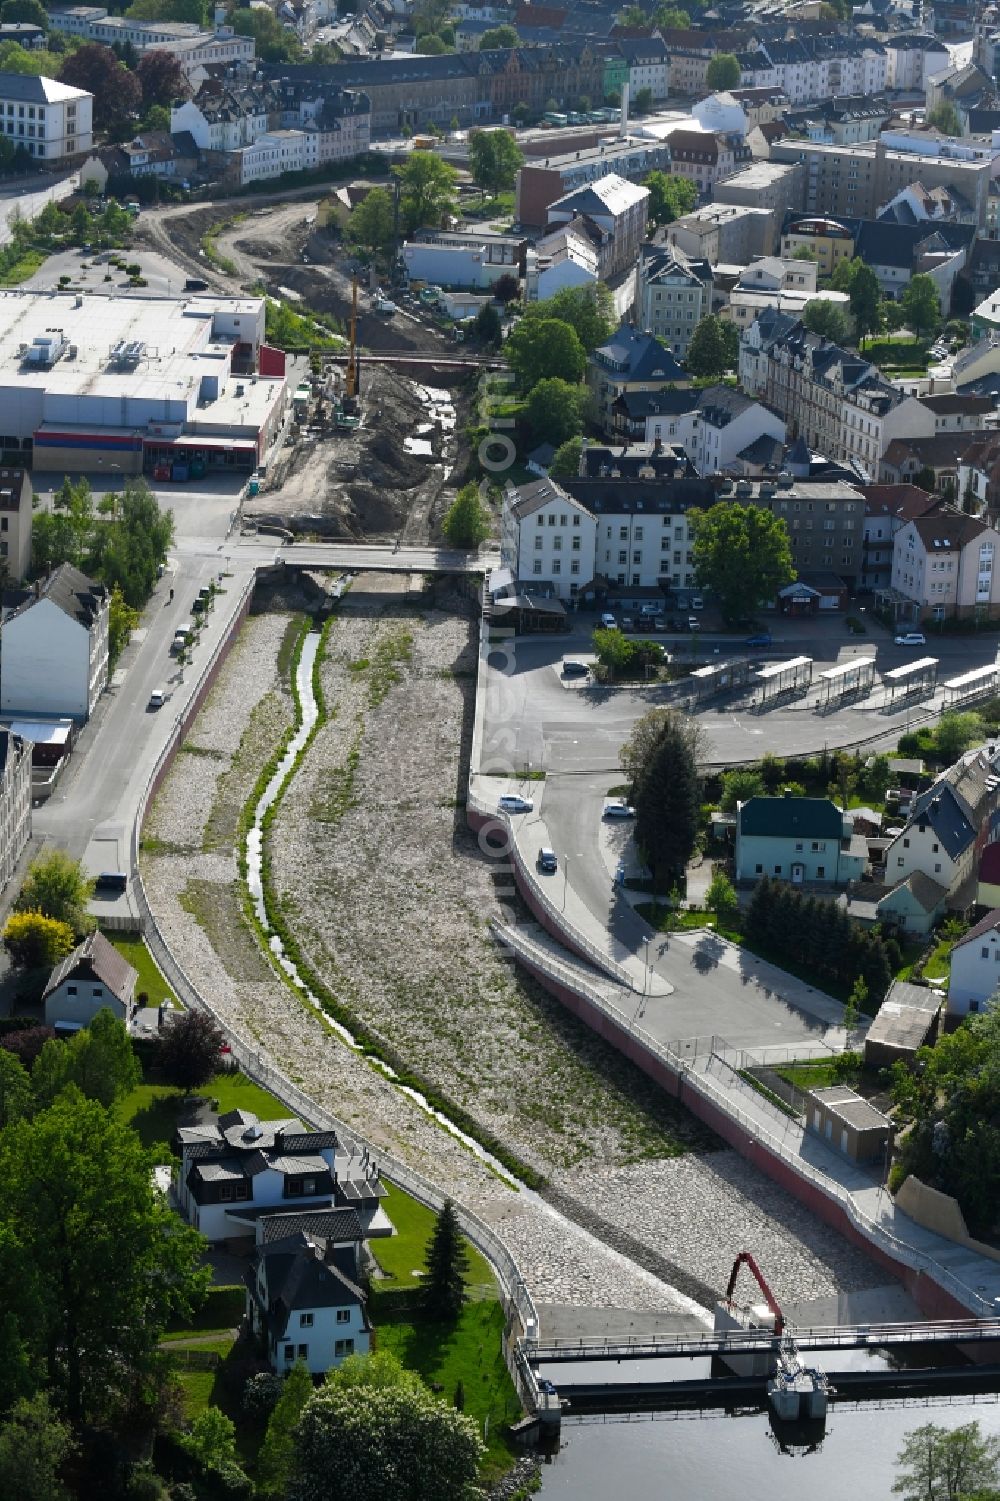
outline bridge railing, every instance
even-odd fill
[[[525,1348],[535,1365],[547,1360],[568,1362],[577,1359],[664,1358],[670,1355],[714,1351],[732,1353],[770,1347],[784,1338],[768,1328],[752,1328],[658,1333],[621,1339],[564,1337],[525,1342]],[[1000,1318],[924,1322],[876,1323],[846,1326],[807,1326],[787,1328],[786,1333],[798,1348],[857,1348],[914,1344],[986,1342],[1000,1340]]]

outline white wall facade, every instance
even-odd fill
[[[995,929],[960,944],[953,949],[951,956],[947,1011],[951,1015],[964,1016],[984,1010],[988,1001],[1000,990],[1000,935]]]
[[[55,603],[43,597],[11,618],[0,628],[0,710],[3,714],[68,717],[81,721],[88,719],[107,679],[108,647],[106,601],[91,631],[69,616]]]
[[[83,1026],[88,1026],[102,1009],[110,1009],[115,1017],[127,1025],[130,1019],[127,1008],[99,982],[70,977],[45,998],[45,1024],[54,1027],[62,1023],[77,1023]]]
[[[318,1308],[314,1310],[295,1310],[290,1314],[285,1334],[281,1340],[272,1342],[271,1359],[273,1369],[280,1374],[287,1373],[301,1359],[312,1374],[319,1375],[338,1366],[351,1354],[369,1354],[370,1334],[365,1324],[364,1312],[360,1305],[349,1305],[344,1308]]]

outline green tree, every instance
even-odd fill
[[[74,933],[81,936],[92,929],[96,923],[85,909],[94,891],[94,881],[85,873],[81,860],[75,860],[63,850],[53,849],[42,853],[31,863],[16,904],[17,911],[34,911],[67,924]]]
[[[952,764],[974,742],[984,737],[984,726],[980,715],[973,711],[944,713],[940,718],[934,737],[936,754],[943,764]]]
[[[117,503],[113,520],[96,527],[90,557],[91,564],[98,577],[111,589],[119,588],[128,606],[141,607],[151,594],[174,534],[172,511],[162,511],[144,479],[128,479]]]
[[[480,51],[515,48],[518,44],[518,35],[516,29],[509,25],[501,25],[492,28],[483,34],[479,46]]]
[[[206,1083],[218,1069],[221,1052],[225,1040],[224,1035],[210,1015],[205,1011],[187,1010],[166,1030],[159,1047],[159,1063],[165,1078],[184,1089],[194,1089]]]
[[[175,101],[185,98],[190,91],[185,74],[178,57],[164,49],[152,49],[143,53],[136,66],[136,73],[142,90],[142,107],[147,111],[156,106],[170,107]]]
[[[741,767],[725,773],[722,779],[722,788],[719,805],[721,810],[728,813],[735,812],[738,804],[757,796],[762,796],[766,794],[765,784],[761,772],[751,767]]]
[[[499,313],[493,303],[489,302],[483,304],[476,316],[474,325],[475,335],[479,342],[488,347],[499,347],[502,340],[502,325]]]
[[[116,586],[113,590],[109,602],[108,634],[109,638],[109,654],[112,664],[116,661],[128,643],[134,630],[138,627],[141,616],[138,610],[126,604],[120,588]]]
[[[465,1277],[469,1264],[467,1251],[452,1200],[448,1198],[437,1215],[426,1257],[426,1270],[422,1288],[424,1307],[432,1317],[447,1320],[456,1320],[466,1300]]]
[[[525,318],[542,320],[554,318],[569,324],[575,331],[584,350],[588,353],[608,339],[615,325],[613,300],[606,286],[599,284],[592,287],[562,289],[541,303],[532,304],[525,313]]]
[[[672,6],[662,6],[656,11],[654,19],[656,27],[661,30],[674,29],[686,29],[690,27],[691,21],[690,14],[687,10]]]
[[[126,1027],[108,1008],[102,1008],[89,1024],[74,1035],[63,1049],[71,1061],[73,1081],[85,1097],[96,1100],[107,1108],[120,1101],[142,1082],[142,1072]]]
[[[373,252],[384,250],[391,244],[395,230],[395,212],[393,198],[387,188],[373,187],[351,212],[346,223],[345,234],[349,242]]]
[[[849,264],[855,267],[848,289],[850,297],[850,309],[858,338],[877,332],[882,327],[883,313],[881,287],[875,271],[859,258],[854,258]]]
[[[414,49],[416,53],[424,55],[443,55],[452,50],[441,35],[433,33],[424,33],[417,39]]]
[[[236,8],[231,12],[230,23],[237,34],[254,38],[257,57],[266,63],[282,63],[295,62],[300,58],[302,49],[295,34],[282,26],[274,12],[264,7],[255,7],[248,9]]]
[[[714,912],[720,924],[727,924],[734,918],[740,908],[734,886],[723,870],[716,870],[706,892],[706,905],[710,911]]]
[[[719,380],[732,365],[731,346],[726,336],[722,321],[717,315],[709,314],[701,319],[695,328],[688,346],[685,362],[689,373],[695,377]],[[736,334],[735,326],[731,326]]]
[[[960,116],[954,103],[949,100],[943,100],[926,116],[926,123],[933,128],[948,136],[957,137],[963,135]]]
[[[392,169],[401,181],[401,216],[406,229],[410,231],[422,226],[436,227],[456,209],[457,170],[433,152],[417,150],[409,154],[405,163]]]
[[[461,488],[443,520],[443,531],[448,541],[456,548],[475,549],[488,537],[490,530],[489,516],[480,499],[478,485],[473,481]]]
[[[858,976],[854,983],[844,1010],[843,1023],[845,1030],[849,1035],[857,1025],[860,1014],[864,1009],[868,999],[868,986],[863,976]]]
[[[207,1288],[210,1272],[200,1265],[203,1238],[179,1220],[152,1182],[156,1155],[146,1150],[134,1130],[70,1086],[43,1114],[10,1125],[0,1138],[0,1229],[14,1249],[20,1274],[20,1299],[14,1311],[21,1335],[73,1423],[105,1417],[126,1399],[157,1363],[159,1339],[170,1318],[188,1316]]]
[[[345,1391],[362,1388],[372,1390],[411,1389],[420,1390],[422,1383],[417,1373],[404,1367],[397,1356],[388,1350],[377,1350],[368,1354],[354,1354],[345,1358],[339,1367],[327,1373],[326,1385]]]
[[[578,476],[583,445],[582,438],[574,437],[561,444],[557,449],[549,469],[550,475],[557,478],[568,478]]]
[[[857,783],[859,794],[865,799],[875,803],[882,803],[890,786],[892,774],[889,765],[889,757],[885,754],[879,753],[869,757],[859,769]]]
[[[196,1417],[189,1430],[183,1437],[183,1447],[207,1469],[217,1469],[228,1463],[235,1463],[237,1458],[235,1424],[219,1407],[210,1406]]]
[[[706,70],[705,79],[705,87],[713,92],[723,92],[738,87],[741,79],[741,70],[738,58],[733,53],[718,53],[711,59]]]
[[[653,105],[653,96],[652,89],[647,86],[637,90],[634,99],[634,111],[636,115],[640,117],[649,113]]]
[[[30,1115],[32,1107],[32,1090],[30,1076],[18,1058],[5,1048],[0,1048],[0,1131],[12,1121]]]
[[[473,130],[469,137],[469,167],[473,180],[484,193],[495,194],[513,188],[518,170],[523,163],[524,156],[513,135],[503,127],[491,130]]]
[[[114,130],[136,115],[141,105],[142,92],[139,78],[124,68],[110,48],[97,43],[85,43],[64,59],[59,72],[60,82],[85,90],[94,96],[93,123],[97,130]]]
[[[531,390],[526,401],[525,412],[533,433],[538,441],[549,441],[556,447],[581,433],[586,394],[583,387],[555,378],[540,380]]]
[[[204,28],[210,22],[206,0],[134,0],[124,14],[130,19],[178,22],[194,24]]]
[[[517,375],[523,389],[529,392],[540,380],[555,378],[577,385],[582,379],[586,364],[586,355],[575,329],[559,318],[521,318],[508,338],[505,347],[508,362]]]
[[[2,938],[5,947],[15,965],[27,969],[50,969],[62,958],[72,951],[74,944],[74,932],[68,924],[44,915],[37,911],[18,911],[11,914],[4,927]]]
[[[807,246],[800,246],[793,254],[792,259],[798,261],[811,262],[816,263],[818,259],[817,253]]]
[[[648,25],[648,18],[644,11],[636,4],[631,4],[619,12],[617,22],[620,26],[631,29],[645,29]]]
[[[635,660],[637,647],[635,642],[630,640],[620,629],[599,627],[593,633],[593,644],[598,660],[612,678],[620,676],[631,668]]]
[[[995,1489],[1000,1483],[1000,1438],[982,1433],[978,1421],[949,1429],[931,1422],[908,1433],[896,1461],[898,1473],[892,1490],[905,1501],[957,1501],[977,1491]]]
[[[701,588],[710,589],[717,595],[725,620],[734,622],[752,616],[762,602],[773,600],[779,590],[795,578],[787,526],[784,520],[762,507],[723,501],[703,512],[693,511],[690,516],[695,526],[693,553],[696,578]]]
[[[919,273],[912,277],[900,296],[899,301],[906,323],[920,337],[930,337],[940,323],[940,301],[937,287],[929,274]]]
[[[336,1474],[339,1492],[353,1501],[385,1501],[386,1497],[406,1497],[410,1501],[440,1501],[444,1497],[464,1497],[476,1476],[484,1448],[473,1419],[436,1399],[424,1388],[410,1386],[375,1389],[362,1385],[344,1390],[332,1382],[308,1400],[298,1426],[293,1488],[297,1501],[330,1501],[330,1476]]]
[[[258,1486],[264,1495],[285,1495],[295,1459],[295,1432],[303,1411],[314,1390],[311,1375],[303,1362],[297,1362],[285,1377],[283,1390],[270,1416],[265,1437],[258,1456],[257,1471]]]
[[[697,203],[697,189],[689,179],[654,170],[644,180],[643,185],[650,191],[649,210],[649,219],[655,225],[669,224],[676,219],[693,211]]]
[[[638,776],[633,800],[636,812],[636,841],[651,871],[655,889],[662,892],[683,880],[686,866],[697,842],[699,809],[699,779],[689,740],[673,717],[666,719],[649,755]]]
[[[62,1480],[62,1473],[74,1449],[71,1430],[53,1408],[47,1394],[39,1393],[32,1397],[19,1399],[0,1427],[0,1494],[21,1501],[67,1501],[69,1494]]]
[[[44,32],[48,32],[51,24],[48,14],[40,0],[5,0],[0,9],[0,24],[28,24],[40,27]]]
[[[669,726],[682,734],[695,763],[704,753],[703,737],[696,720],[686,718],[669,708],[658,708],[649,711],[635,722],[629,737],[619,749],[619,762],[629,781],[629,799],[633,801],[636,786],[658,743],[662,733]]]
[[[806,327],[816,334],[827,339],[836,344],[842,345],[850,336],[851,332],[849,319],[842,307],[824,298],[817,298],[806,305],[803,314],[803,321]]]

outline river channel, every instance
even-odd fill
[[[543,1467],[542,1501],[570,1498],[579,1501],[749,1501],[887,1501],[892,1501],[896,1457],[908,1433],[929,1422],[950,1428],[977,1419],[984,1432],[1000,1436],[1000,1395],[832,1404],[823,1438],[811,1453],[806,1446],[782,1453],[765,1411],[731,1415],[715,1409],[692,1413],[637,1413],[563,1420],[561,1449]]]

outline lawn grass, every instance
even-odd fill
[[[209,1291],[203,1304],[186,1320],[172,1326],[165,1331],[163,1339],[182,1339],[188,1336],[199,1336],[216,1333],[221,1334],[240,1326],[245,1310],[245,1294],[243,1286],[234,1284],[229,1286],[213,1286]]]
[[[838,1073],[837,1059],[827,1059],[794,1061],[785,1065],[777,1066],[774,1071],[781,1078],[803,1092],[818,1088],[823,1088],[838,1084],[845,1083],[856,1088],[860,1075],[860,1068],[853,1074],[845,1078],[842,1071]]]
[[[502,1350],[504,1323],[502,1307],[496,1299],[468,1303],[455,1324],[398,1319],[384,1320],[377,1329],[377,1348],[392,1351],[406,1367],[416,1371],[450,1403],[460,1380],[464,1388],[466,1414],[475,1419],[482,1435],[485,1419],[489,1418],[486,1456],[480,1478],[487,1483],[509,1468],[516,1456],[505,1434],[506,1427],[521,1417],[521,1408],[504,1361]]]
[[[954,945],[954,939],[948,938],[941,938],[936,944],[923,969],[923,977],[928,980],[948,979],[950,975],[950,955]]]
[[[393,1184],[386,1183],[387,1194],[382,1205],[398,1233],[390,1238],[377,1238],[369,1244],[379,1264],[390,1279],[392,1288],[416,1287],[420,1279],[416,1274],[424,1268],[427,1249],[435,1223],[435,1214]],[[495,1281],[489,1264],[476,1248],[466,1242],[469,1264],[465,1279],[471,1293],[495,1290]]]
[[[115,934],[105,934],[117,951],[137,970],[136,993],[145,992],[151,1006],[157,1006],[165,997],[179,1005],[176,995],[164,978],[143,940]]]
[[[176,1128],[178,1105],[188,1092],[177,1086],[144,1082],[131,1091],[118,1107],[121,1119],[134,1125],[146,1147],[170,1141]],[[235,1108],[251,1111],[264,1120],[287,1118],[288,1111],[277,1099],[239,1073],[217,1075],[196,1092],[218,1101],[220,1114]]]
[[[183,1403],[184,1417],[191,1422],[199,1416],[211,1405],[216,1378],[215,1371],[190,1371],[179,1369],[175,1372],[183,1395]]]

